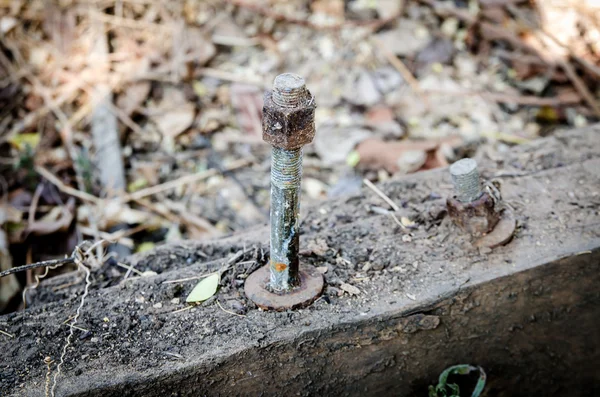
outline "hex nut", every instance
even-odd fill
[[[314,115],[316,107],[313,97],[309,95],[310,101],[304,105],[296,108],[283,108],[276,105],[273,101],[271,92],[265,93],[263,111],[263,140],[273,146],[288,150],[297,149],[309,143],[314,139],[315,133]]]
[[[495,204],[493,199],[487,192],[483,192],[479,198],[471,202],[461,202],[455,197],[447,198],[447,204],[448,214],[457,226],[474,237],[480,237],[490,232],[496,225],[500,219],[500,213],[495,210]]]

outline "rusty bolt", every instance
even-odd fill
[[[307,89],[303,77],[288,73],[275,77],[273,91],[265,94],[263,113],[263,139],[272,145],[271,180],[270,247],[270,264],[250,275],[245,284],[246,295],[260,307],[267,309],[283,310],[297,308],[311,303],[323,290],[323,276],[312,270],[301,270],[299,266],[299,204],[302,170],[302,146],[311,142],[315,133],[314,120],[315,100]]]
[[[486,190],[482,192],[477,164],[474,159],[463,159],[456,162],[450,167],[450,171],[455,191],[455,196],[447,199],[447,207],[449,215],[457,226],[474,237],[480,237],[490,232],[496,225],[500,219],[500,212],[496,210],[496,203],[493,197]]]

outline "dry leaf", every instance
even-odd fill
[[[150,111],[152,115],[150,118],[156,125],[163,137],[173,139],[190,127],[194,120],[195,114],[195,106],[186,100],[184,95],[180,90],[170,87],[165,89],[163,97],[161,101],[157,106],[151,107]]]
[[[397,21],[397,28],[376,35],[376,37],[388,50],[397,55],[406,56],[412,56],[423,49],[429,44],[431,37],[426,26],[419,22],[402,18]]]
[[[316,0],[311,2],[310,6],[313,13],[318,14],[325,14],[329,16],[338,18],[343,20],[344,16],[344,0]]]
[[[330,165],[338,163],[344,163],[349,155],[360,142],[371,136],[371,132],[365,129],[358,127],[345,127],[347,128],[327,125],[319,126],[319,132],[315,137],[315,150],[322,160],[324,165]]]
[[[119,96],[117,100],[117,104],[118,108],[128,115],[130,115],[139,109],[139,108],[144,102],[147,99],[150,92],[151,86],[150,82],[146,81],[142,81],[140,82],[136,82],[128,86]]]
[[[356,150],[359,154],[360,160],[359,164],[364,167],[377,170],[384,169],[392,174],[397,172],[408,173],[417,171],[423,168],[429,169],[439,167],[439,161],[427,163],[430,153],[435,157],[435,153],[438,148],[445,144],[451,147],[455,147],[462,144],[462,139],[459,137],[452,137],[422,141],[410,141],[388,142],[373,138],[365,140],[358,145]]]

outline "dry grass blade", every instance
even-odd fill
[[[97,197],[85,192],[76,189],[66,185],[59,179],[48,170],[41,166],[35,167],[35,171],[45,178],[54,185],[61,191],[74,197],[81,199],[81,200],[91,202],[95,204],[100,204],[104,201]]]
[[[367,178],[363,179],[364,184],[368,187],[387,203],[395,212],[399,212],[400,211],[400,207],[395,203],[386,195],[371,182],[367,179],[365,179]]]
[[[199,182],[212,176],[218,175],[220,171],[216,169],[210,169],[203,172],[183,176],[183,177],[154,186],[136,191],[136,192],[125,195],[122,199],[123,202],[140,199],[149,196],[162,192],[177,188],[183,185]],[[252,159],[241,159],[232,162],[224,171],[232,171],[252,164]]]

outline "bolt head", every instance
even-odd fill
[[[469,234],[474,237],[480,237],[490,232],[496,225],[500,219],[500,215],[495,209],[494,199],[487,192],[483,192],[479,198],[470,202],[462,202],[453,197],[447,198],[447,208],[449,216],[458,227]]]
[[[295,108],[284,108],[277,105],[273,101],[271,92],[267,92],[264,97],[263,118],[263,140],[271,145],[288,150],[297,149],[309,143],[314,139],[315,131],[314,117],[316,106],[313,96],[309,94],[306,102]]]

